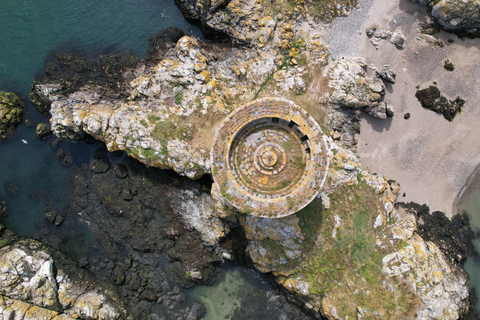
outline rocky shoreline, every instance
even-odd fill
[[[261,1],[247,0],[197,2],[177,0],[187,16],[228,37],[232,42],[216,43],[185,36],[180,30],[169,28],[150,39],[147,57],[141,61],[130,55],[104,56],[97,61],[71,55],[59,56],[57,63],[46,62],[44,77],[34,80],[29,99],[38,110],[49,115],[52,129],[57,136],[78,141],[94,138],[105,143],[94,155],[88,166],[73,169],[69,205],[82,221],[86,222],[103,250],[104,258],[81,259],[78,264],[87,273],[116,288],[115,300],[121,301],[113,318],[172,318],[199,319],[205,311],[200,304],[188,302],[180,289],[215,281],[221,261],[249,261],[259,272],[271,274],[289,300],[300,306],[309,316],[292,306],[284,313],[286,317],[328,319],[419,318],[470,319],[475,317],[475,308],[468,296],[468,277],[462,269],[472,238],[467,219],[460,215],[450,220],[437,211],[431,214],[426,206],[396,203],[401,189],[398,183],[364,169],[355,153],[360,112],[382,119],[394,116],[394,108],[385,98],[388,82],[395,82],[395,72],[388,67],[368,66],[364,58],[330,57],[317,32],[320,17],[334,17],[351,9],[350,2],[339,1],[317,13],[311,5],[299,3],[292,8],[282,1],[273,6]],[[237,211],[223,201],[218,189],[208,178],[211,168],[209,151],[215,129],[230,112],[249,101],[269,96],[281,96],[301,105],[317,120],[328,137],[330,167],[321,197],[295,215],[280,219],[257,218]],[[54,247],[59,244],[46,233],[36,236]],[[5,241],[5,251],[13,252],[16,248]],[[160,264],[165,258],[172,264],[165,270]],[[172,170],[195,181],[153,167]],[[173,274],[176,282],[166,281],[168,271]],[[90,314],[87,318],[101,318],[98,314]],[[6,291],[8,299],[16,296]]]

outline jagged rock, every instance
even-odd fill
[[[36,135],[38,139],[44,139],[48,138],[52,131],[51,130],[50,124],[46,123],[39,123],[36,128]]]
[[[52,255],[51,250],[34,240],[19,240],[0,249],[0,277],[2,284],[0,288],[1,297],[0,306],[0,315],[7,319],[11,315],[15,315],[15,318],[30,319],[69,319],[81,317],[87,319],[119,319],[124,317],[125,311],[119,304],[114,292],[104,290],[92,281],[92,277],[83,273],[82,280],[78,279],[80,275],[76,269],[75,264],[60,254],[55,253],[55,259]]]
[[[369,38],[371,38],[370,41],[377,48],[380,42],[380,41],[386,39],[390,39],[390,42],[395,45],[399,49],[403,49],[406,39],[401,30],[398,30],[392,33],[391,31],[377,28],[379,27],[374,23],[366,29],[366,33]]]
[[[44,219],[47,223],[54,224],[55,220],[57,216],[57,211],[55,210],[49,210],[45,215]]]
[[[467,35],[468,36],[480,36],[480,2],[477,0],[467,0],[463,1],[447,0],[432,1],[422,0],[411,0],[411,1],[419,4],[428,6],[429,12],[436,24],[437,24],[447,31],[455,33],[461,36]]]
[[[421,89],[417,90],[416,95],[417,98],[420,102],[423,107],[442,114],[448,120],[452,122],[456,114],[460,112],[466,101],[458,97],[452,101],[443,96],[437,86],[431,85],[425,89]]]
[[[5,139],[10,138],[13,134],[15,130],[16,125],[20,123],[22,119],[23,111],[25,106],[23,102],[16,94],[9,92],[0,91],[0,139]]]
[[[329,86],[335,89],[330,98],[330,102],[349,108],[359,109],[373,116],[383,119],[387,118],[387,105],[381,100],[385,93],[385,86],[377,73],[375,78],[368,78],[365,71],[366,65],[365,59],[361,58],[345,58],[336,63],[330,71],[330,79]],[[385,77],[388,71],[388,76],[392,76],[391,69],[386,69]]]
[[[382,79],[393,84],[395,83],[396,73],[389,65],[384,65],[384,67],[382,68],[378,68],[374,66],[370,66],[370,69],[375,72],[376,75]]]
[[[100,148],[96,150],[90,162],[89,167],[92,172],[97,173],[103,173],[107,172],[110,168],[111,164],[107,157],[106,151],[104,148]]]
[[[395,45],[397,49],[404,49],[404,47],[406,39],[401,30],[398,30],[394,32],[391,37],[390,42]]]
[[[115,164],[113,170],[114,168],[115,176],[120,179],[125,179],[128,175],[128,171],[124,164]]]

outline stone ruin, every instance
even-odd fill
[[[231,205],[240,211],[262,217],[277,218],[293,214],[308,205],[319,193],[325,181],[329,163],[327,154],[328,146],[326,138],[317,122],[304,110],[289,100],[278,98],[263,98],[252,102],[237,109],[228,116],[218,130],[212,147],[211,158],[213,178],[218,187],[223,198]]]

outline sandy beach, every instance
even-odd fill
[[[429,206],[432,211],[439,210],[450,216],[455,214],[454,203],[457,197],[480,163],[480,109],[477,105],[480,100],[480,89],[478,77],[480,73],[480,39],[460,39],[455,35],[443,32],[434,35],[439,39],[443,39],[446,45],[442,48],[418,39],[418,23],[428,21],[426,9],[407,0],[394,1],[386,0],[360,0],[360,8],[352,12],[349,17],[336,19],[331,27],[330,40],[332,56],[337,58],[343,56],[364,56],[368,63],[380,67],[388,63],[397,74],[396,83],[392,85],[388,84],[385,99],[391,101],[395,108],[395,117],[382,120],[364,115],[361,124],[361,133],[358,137],[358,151],[362,164],[374,172],[383,175],[400,183],[403,193],[398,200],[407,202],[412,201]],[[466,100],[463,110],[452,122],[447,121],[442,115],[423,108],[415,97],[416,87],[425,88],[434,82],[438,82],[438,87],[445,96],[451,100],[458,96]],[[375,23],[382,29],[393,31],[401,30],[406,38],[405,50],[399,50],[387,40],[381,40],[377,50],[366,35],[365,30],[371,23]],[[454,72],[446,71],[443,66],[447,58],[455,64]],[[408,112],[412,115],[407,121],[403,115]]]

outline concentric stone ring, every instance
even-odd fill
[[[327,144],[319,125],[307,112],[290,101],[278,98],[263,98],[238,108],[228,116],[217,132],[211,154],[213,178],[223,198],[240,211],[264,217],[283,217],[298,211],[311,202],[320,191],[325,179],[328,167]]]

